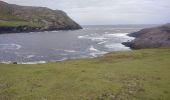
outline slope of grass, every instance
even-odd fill
[[[0,100],[170,100],[170,49],[151,49],[141,50],[126,52],[116,52],[108,54],[103,57],[92,59],[87,59],[73,60],[61,62],[53,63],[42,64],[32,65],[14,65],[10,64],[8,65],[4,64],[0,64]]]

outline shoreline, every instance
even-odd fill
[[[165,24],[160,26],[149,28],[145,28],[139,31],[132,33],[128,34],[128,36],[133,37],[135,37],[135,39],[131,41],[121,43],[124,45],[131,48],[132,49],[138,49],[153,48],[166,47],[170,47],[170,23],[167,24]]]
[[[3,34],[11,34],[20,33],[24,33],[37,32],[43,32],[50,31],[48,32],[53,31],[68,31],[73,30],[71,31],[76,30],[80,30],[84,28],[80,27],[82,28],[62,28],[48,29],[38,29],[34,28],[36,29],[26,30],[17,30],[14,28],[18,28],[16,27],[10,27],[14,29],[14,31],[13,30],[11,31],[12,30],[8,31],[10,30],[5,31],[1,30],[2,26],[0,26],[0,35]],[[23,25],[22,27],[24,27]]]
[[[128,50],[126,51],[115,51],[109,52],[105,54],[99,56],[93,57],[82,58],[70,59],[66,59],[58,60],[54,61],[56,60],[50,61],[38,61],[28,62],[24,62],[10,61],[4,61],[0,62],[0,64],[8,64],[6,65],[10,64],[8,65],[13,64],[16,65],[14,64],[21,65],[31,65],[44,64],[52,63],[57,62],[63,62],[68,61],[79,60],[92,59],[97,59],[101,57],[104,57],[109,54],[114,53],[118,53],[123,52],[121,53],[126,52],[131,52],[135,50]]]
[[[129,51],[117,51],[109,52],[103,55],[95,57],[81,58],[71,59],[67,59],[52,61],[40,61],[26,62],[19,62],[5,61],[0,62],[0,64],[9,65],[33,65],[44,64],[55,63],[62,62],[71,61],[84,60],[88,60],[93,59],[91,60],[98,59],[99,59],[107,56],[113,53],[116,54],[123,53],[127,53],[139,51],[146,50],[150,50],[159,49],[157,50],[161,49],[159,50],[164,49],[170,49],[170,47],[163,47],[159,48],[153,48],[139,49],[132,49]]]

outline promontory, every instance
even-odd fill
[[[69,17],[68,17],[66,13],[60,10],[52,10],[48,8],[44,7],[39,7],[25,6],[21,6],[13,4],[9,4],[5,2],[1,1],[0,2],[0,34],[3,33],[7,33],[22,32],[26,32],[43,31],[62,30],[70,30],[81,29],[82,27],[74,21]]]
[[[129,42],[122,43],[125,45],[132,48],[133,49],[137,49],[152,48],[158,48],[162,47],[160,48],[164,47],[162,48],[170,47],[170,23],[168,24],[166,24],[161,26],[150,28],[143,29],[137,32],[135,32],[128,35],[136,38],[135,39]]]

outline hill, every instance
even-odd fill
[[[44,7],[38,7],[24,6],[20,6],[13,4],[9,4],[5,2],[1,1],[0,2],[0,33],[7,32],[20,32],[31,31],[35,31],[54,30],[60,30],[77,29],[81,29],[81,26],[79,25],[74,21],[70,18],[68,17],[66,13],[60,10],[52,10],[48,8]]]
[[[150,48],[166,47],[170,47],[170,24],[166,24],[158,27],[150,28],[143,29],[137,32],[129,34],[129,36],[136,37],[136,39],[132,41],[123,43],[125,45],[130,47],[134,49]]]

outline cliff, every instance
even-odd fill
[[[52,10],[48,8],[44,7],[37,7],[25,6],[21,6],[5,3],[7,2],[0,1],[0,33],[9,32],[18,32],[37,31],[56,30],[62,30],[77,29],[81,29],[81,26],[79,25],[74,21],[70,18],[68,17],[66,13],[60,10]]]
[[[167,24],[163,25],[159,27],[149,28],[141,30],[138,32],[132,33],[128,35],[133,37],[137,38],[136,39],[132,41],[123,43],[125,45],[132,48],[133,49],[151,48],[166,47],[170,47],[170,24]]]

